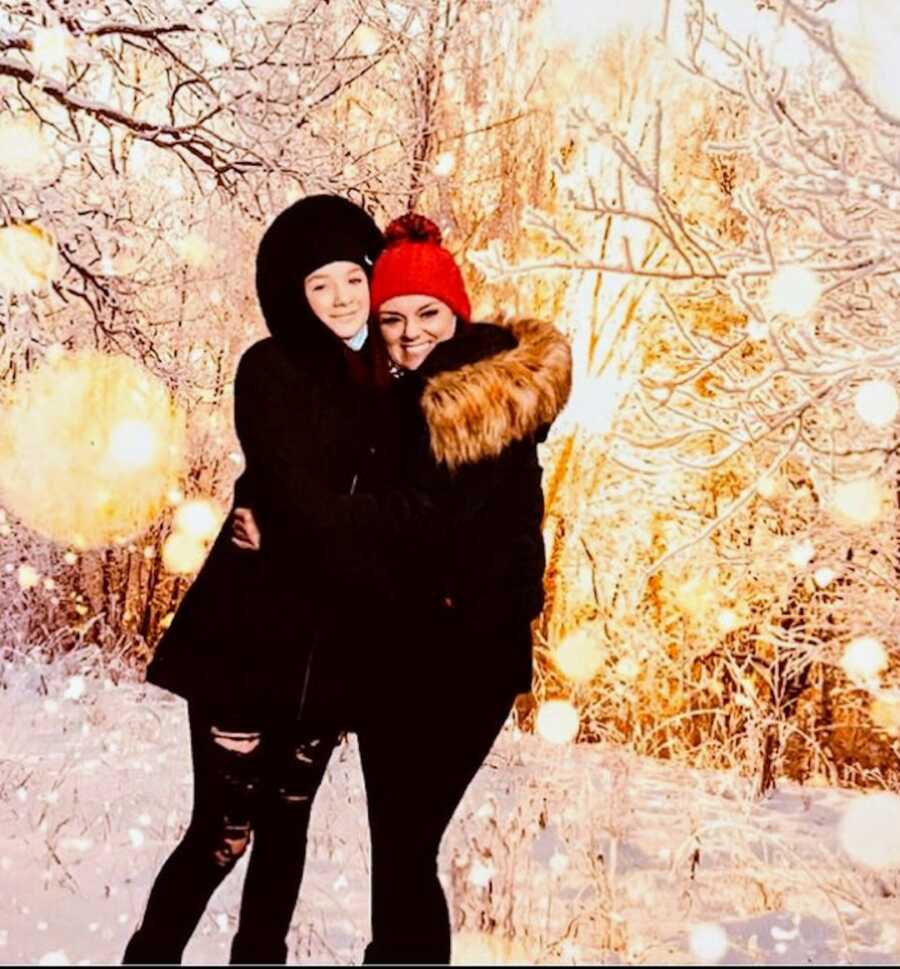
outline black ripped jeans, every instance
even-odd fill
[[[129,941],[122,964],[158,963],[177,964],[212,895],[253,841],[243,890],[238,930],[232,945],[230,963],[285,963],[287,955],[286,937],[297,898],[305,861],[307,829],[312,802],[338,738],[337,730],[316,731],[293,722],[271,722],[258,731],[218,729],[212,715],[189,704],[189,720],[194,779],[194,805],[188,829],[159,872],[151,891],[141,925]]]
[[[310,808],[338,736],[336,731],[311,732],[310,727],[274,725],[257,733],[219,731],[216,737],[209,717],[189,708],[195,779],[195,805],[189,829],[156,878],[141,926],[128,944],[123,963],[177,963],[211,896],[254,836],[230,963],[285,963],[287,954],[286,937],[297,898],[304,865]],[[456,694],[411,694],[405,702],[386,703],[357,729],[371,839],[372,940],[365,950],[364,963],[450,963],[451,929],[447,903],[438,877],[437,858],[442,837],[467,788],[483,762],[509,714],[515,697],[510,693],[483,693],[470,685]],[[242,753],[237,747],[254,747]]]

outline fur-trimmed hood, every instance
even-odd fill
[[[524,319],[504,326],[515,337],[516,345],[460,367],[442,371],[428,378],[422,394],[421,405],[429,431],[431,450],[436,460],[451,469],[498,455],[511,443],[538,433],[555,419],[566,403],[571,389],[571,352],[568,339],[550,324],[532,319]]]

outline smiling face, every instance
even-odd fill
[[[382,334],[389,354],[395,363],[408,370],[416,370],[437,344],[453,337],[457,323],[456,317],[448,305],[440,300],[426,295],[402,295],[385,301],[380,308],[378,318]]]
[[[368,319],[370,308],[370,300],[368,280],[363,270],[357,263],[346,261],[335,261],[318,268],[304,279],[304,290],[308,303],[317,317],[342,340],[350,339],[361,329]]]

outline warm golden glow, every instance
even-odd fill
[[[121,421],[114,425],[109,434],[108,454],[110,462],[128,470],[139,470],[152,464],[156,457],[159,444],[154,427],[149,421],[131,419]]]
[[[31,116],[10,117],[0,120],[0,172],[12,177],[36,176],[42,174],[48,165],[50,158],[47,145],[42,137],[37,120]]]
[[[24,590],[30,589],[36,587],[40,581],[40,574],[31,566],[27,564],[23,564],[18,568],[17,578],[19,586]]]
[[[57,541],[81,549],[100,546],[138,534],[159,516],[165,507],[166,493],[178,479],[183,464],[184,416],[171,399],[165,386],[131,358],[86,351],[64,355],[20,376],[0,413],[0,492],[4,501],[29,527]]]
[[[213,251],[208,241],[200,234],[196,232],[190,232],[175,242],[175,247],[181,259],[190,266],[201,268],[211,263],[213,256]]]
[[[791,265],[780,268],[769,281],[769,309],[774,315],[782,314],[796,318],[804,317],[814,309],[821,295],[823,286],[818,276],[807,268],[799,265]]]
[[[756,488],[758,494],[765,498],[771,498],[776,494],[778,489],[776,480],[769,476],[765,476],[759,479]]]
[[[64,74],[68,61],[72,38],[67,29],[61,25],[35,28],[32,35],[32,50],[30,56],[33,65],[39,73],[50,76],[59,76]]]
[[[815,554],[815,547],[811,540],[806,539],[791,547],[789,554],[789,558],[792,564],[799,568],[805,567],[811,560]]]
[[[567,678],[575,682],[587,682],[597,673],[604,661],[605,645],[599,625],[590,624],[573,632],[564,639],[553,653],[553,658],[556,665]]]
[[[357,51],[364,56],[372,56],[380,50],[382,45],[382,39],[380,33],[370,26],[363,24],[354,33],[353,38]]]
[[[702,573],[695,573],[686,580],[677,584],[674,596],[676,602],[681,609],[689,615],[696,619],[700,618],[715,606],[718,596],[717,591]]]
[[[872,478],[866,478],[855,481],[837,483],[834,488],[833,501],[833,508],[837,518],[847,524],[855,526],[871,525],[882,516],[888,496],[884,483]]]
[[[468,966],[495,965],[506,965],[519,966],[536,964],[535,953],[528,951],[518,939],[510,939],[497,932],[485,933],[470,931],[463,931],[452,936],[452,946],[451,965]]]
[[[204,562],[207,552],[206,544],[182,532],[174,532],[164,542],[162,550],[162,560],[165,568],[170,572],[178,574],[191,574],[197,571]]]
[[[218,533],[223,517],[217,505],[211,501],[203,499],[192,499],[181,504],[177,509],[173,518],[173,525],[176,530],[199,542],[211,540]]]
[[[828,567],[821,567],[814,572],[814,581],[819,588],[825,588],[832,582],[836,575],[835,571]]]
[[[854,400],[855,410],[862,420],[875,427],[884,427],[890,424],[895,420],[898,409],[898,397],[896,389],[892,383],[884,380],[871,380],[861,385],[856,392]]]
[[[633,0],[627,3],[584,2],[584,0],[551,0],[545,5],[543,16],[539,19],[536,30],[536,38],[544,45],[564,50],[572,58],[586,58],[595,46],[613,40],[620,31],[642,32],[658,29],[661,23],[661,10],[658,0]]]
[[[58,270],[58,260],[56,242],[51,234],[37,225],[27,225],[20,222],[0,228],[0,287],[13,292],[26,293],[45,288],[56,277]]]
[[[625,682],[630,682],[636,680],[640,672],[640,665],[634,657],[628,655],[620,658],[615,665],[614,671],[617,678]]]
[[[846,647],[841,658],[840,665],[848,677],[855,682],[865,684],[877,683],[879,676],[888,667],[888,655],[882,643],[873,637],[864,636],[855,638]]]
[[[535,725],[537,732],[549,742],[557,744],[567,744],[574,740],[578,733],[580,718],[577,710],[569,701],[559,699],[544,702],[539,708],[536,716]]]
[[[719,611],[717,618],[717,622],[720,629],[725,633],[730,632],[737,628],[741,624],[735,610],[726,608]]]
[[[873,699],[870,708],[870,716],[873,722],[891,735],[896,736],[900,733],[900,691],[881,690]]]

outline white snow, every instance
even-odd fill
[[[900,962],[900,869],[863,867],[845,854],[842,839],[870,795],[824,787],[804,788],[786,783],[764,801],[753,800],[751,782],[729,773],[702,772],[636,757],[619,749],[595,745],[557,746],[508,727],[471,787],[442,846],[441,871],[455,924],[455,957],[465,963],[597,964],[725,962],[729,964],[892,963]],[[124,682],[113,688],[85,675],[82,689],[71,690],[69,678],[45,676],[50,695],[40,695],[10,675],[0,693],[0,853],[4,890],[0,895],[0,943],[5,964],[117,964],[130,933],[138,922],[153,878],[187,824],[191,792],[185,704],[151,687]],[[307,870],[289,941],[292,963],[358,963],[368,938],[368,849],[363,790],[355,743],[352,739],[336,751],[313,812]],[[184,957],[188,965],[227,961],[246,858],[215,895]],[[413,796],[417,766],[411,763],[409,796]]]

